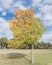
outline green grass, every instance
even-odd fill
[[[5,54],[0,54],[0,65],[52,65],[52,50],[34,50],[34,62],[35,60],[34,64],[31,64],[30,60],[31,62],[31,54],[29,53],[17,53],[19,52],[15,53],[11,53]],[[26,51],[26,50],[25,49],[25,51]]]

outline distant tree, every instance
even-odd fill
[[[37,42],[41,37],[44,31],[45,31],[45,29],[41,21],[40,18],[34,18],[34,11],[32,9],[28,9],[23,11],[23,10],[19,9],[15,11],[15,17],[9,22],[10,23],[10,28],[13,31],[13,34],[15,38],[17,39],[17,43],[18,45],[22,45],[23,43],[31,44],[32,47],[32,63],[34,63],[34,57],[33,57],[33,48],[34,48],[34,44],[36,44]],[[16,43],[15,43],[15,46],[16,46]],[[14,46],[14,45],[11,45]],[[12,44],[13,44],[13,43]]]
[[[45,47],[47,48],[45,49],[50,49],[51,48],[51,44],[50,43],[46,43]]]
[[[35,48],[38,49],[51,49],[52,48],[52,44],[51,43],[39,42],[37,42],[39,43],[35,45]]]
[[[8,42],[7,44],[8,41],[6,37],[2,37],[1,39],[0,37],[0,47],[2,48],[6,47],[7,49]]]

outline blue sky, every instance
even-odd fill
[[[38,17],[41,18],[43,24],[45,25],[46,29],[46,30],[42,36],[43,37],[39,40],[42,41],[47,42],[51,42],[52,44],[52,0],[0,0],[0,37],[4,37],[11,38],[13,37],[12,32],[9,27],[8,20],[11,20],[14,16],[14,11],[18,9],[19,8],[21,8],[23,10],[30,8],[34,8],[35,12],[34,17]]]

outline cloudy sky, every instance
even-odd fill
[[[34,14],[35,17],[40,17],[42,21],[43,25],[44,24],[46,28],[46,30],[42,36],[41,41],[48,42],[52,42],[52,0],[0,0],[0,37],[5,37],[12,38],[13,37],[12,32],[13,31],[10,31],[9,27],[8,20],[11,20],[14,16],[14,11],[19,8],[23,9],[24,10],[28,8],[34,8],[35,12],[35,16]]]

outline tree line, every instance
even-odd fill
[[[7,39],[6,37],[2,37],[1,39],[0,37],[0,49],[5,49],[3,48],[9,49],[7,48],[11,49],[10,48],[23,49],[31,49],[31,44],[23,43],[25,44],[19,45],[17,43],[17,39]],[[52,49],[52,43],[47,42],[49,43],[41,42],[36,42],[38,43],[34,44],[34,49]],[[16,45],[15,46],[15,44],[16,44]],[[13,46],[13,47],[12,48],[12,46]]]

